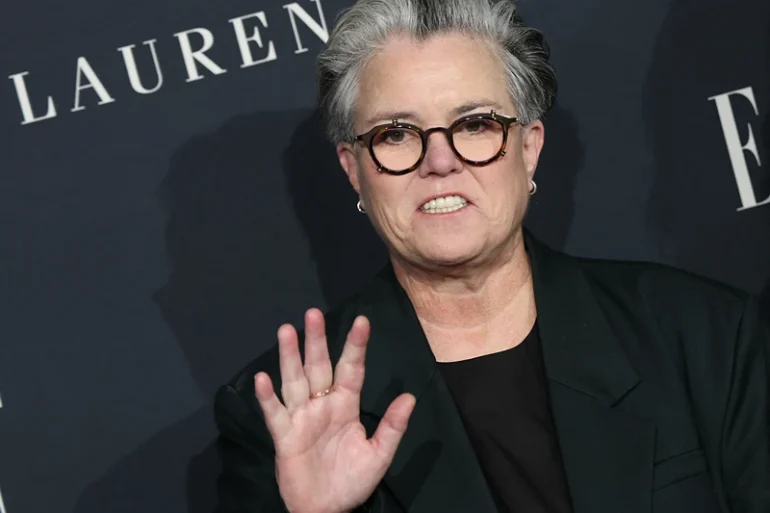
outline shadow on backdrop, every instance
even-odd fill
[[[207,404],[179,422],[166,428],[121,460],[81,495],[75,513],[158,511],[166,513],[202,513],[213,511],[219,466],[213,443],[216,435],[210,403],[216,389],[244,365],[275,343],[273,335],[280,322],[299,321],[305,308],[312,306],[330,307],[361,288],[386,261],[386,250],[365,216],[356,212],[357,197],[339,166],[333,146],[325,139],[319,114],[309,111],[259,113],[233,118],[214,133],[192,138],[176,152],[160,188],[160,200],[167,214],[166,249],[172,271],[167,282],[153,298],[185,354],[192,375]],[[533,201],[527,221],[531,229],[547,243],[562,249],[571,223],[573,186],[584,157],[573,116],[556,106],[547,119],[548,143],[537,174],[540,191]]]
[[[329,305],[336,305],[343,299],[361,289],[366,283],[387,261],[386,248],[372,227],[366,215],[359,213],[356,206],[358,198],[339,164],[334,146],[325,138],[323,121],[319,112],[315,111],[300,123],[287,148],[283,153],[285,177],[294,211],[308,240],[312,259],[315,263],[325,301]]]
[[[217,387],[226,382],[234,373],[275,343],[274,332],[282,322],[299,322],[306,307],[327,307],[354,290],[377,270],[385,258],[366,218],[355,210],[356,199],[336,161],[333,148],[319,136],[320,124],[311,110],[283,112],[270,112],[234,117],[215,132],[192,138],[174,154],[169,170],[160,187],[160,200],[167,214],[166,249],[172,271],[166,284],[153,297],[183,351],[206,404],[183,420],[163,430],[121,460],[82,493],[75,513],[159,511],[166,513],[201,513],[213,511],[215,503],[215,482],[220,470],[213,444],[216,434],[210,402]]]
[[[532,198],[525,222],[526,226],[541,240],[553,248],[561,251],[565,249],[572,225],[575,209],[574,193],[578,175],[583,168],[585,157],[585,147],[580,139],[577,121],[572,114],[557,103],[548,114],[544,122],[545,128],[545,143],[534,179],[538,186],[538,191]]]
[[[759,201],[770,196],[770,154],[767,150],[770,93],[770,2],[738,0],[705,6],[700,0],[673,0],[659,33],[645,86],[643,104],[647,134],[652,145],[656,164],[655,177],[648,206],[649,229],[661,250],[658,260],[758,293],[770,274],[770,205],[738,212],[741,203],[715,102],[710,97],[749,87],[753,87],[760,113],[759,119],[748,100],[734,95],[732,103],[742,143],[748,140],[747,125],[751,125],[755,138],[764,138],[761,168],[749,153],[745,152],[756,197]]]

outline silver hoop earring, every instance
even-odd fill
[[[357,209],[360,213],[365,214],[366,214],[366,210],[364,209],[360,200],[357,203]]]
[[[529,195],[531,196],[535,194],[537,191],[537,185],[535,181],[534,180],[530,180],[531,187],[529,191]]]

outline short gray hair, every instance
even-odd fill
[[[385,43],[391,35],[407,34],[419,41],[424,41],[436,34],[458,32],[483,39],[500,58],[505,70],[510,94],[520,120],[524,125],[544,117],[555,101],[557,85],[554,69],[550,63],[550,50],[544,36],[538,31],[525,25],[511,0],[358,0],[354,5],[342,13],[333,29],[326,47],[318,56],[319,107],[326,120],[328,136],[334,144],[354,139],[353,120],[361,71],[368,61]]]

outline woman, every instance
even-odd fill
[[[529,197],[537,191],[534,174],[545,136],[541,119],[554,102],[556,83],[545,42],[538,33],[522,24],[510,2],[486,0],[361,0],[340,19],[319,61],[320,99],[342,167],[360,198],[358,209],[366,213],[389,249],[391,264],[364,290],[325,316],[315,309],[307,311],[303,337],[290,325],[280,326],[277,347],[256,360],[218,392],[216,407],[223,472],[219,482],[220,512],[526,512],[767,513],[770,509],[768,434],[767,327],[760,323],[754,302],[741,292],[657,265],[576,259],[545,248],[521,228]]]

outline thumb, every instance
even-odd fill
[[[407,428],[408,422],[416,403],[415,397],[410,394],[402,394],[391,403],[384,415],[370,441],[374,449],[384,463],[389,466],[394,456],[398,446]]]

